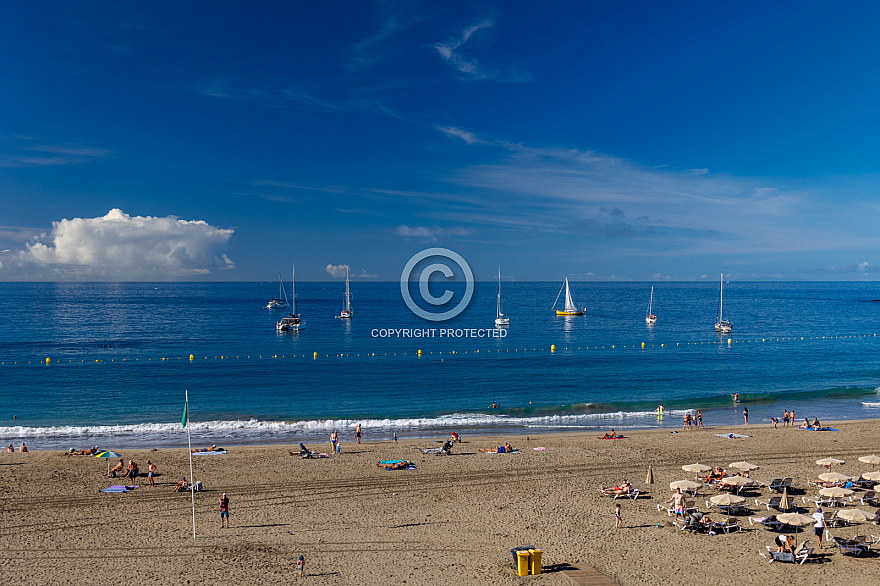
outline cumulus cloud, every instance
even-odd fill
[[[336,265],[328,264],[325,269],[327,273],[334,277],[339,278],[344,277],[349,266],[344,264],[340,265]]]
[[[3,272],[10,278],[84,279],[107,280],[169,279],[209,275],[214,271],[234,268],[234,264],[224,251],[234,230],[217,228],[201,220],[183,220],[173,217],[131,216],[119,209],[112,209],[104,217],[64,219],[54,222],[50,233],[40,235],[27,244],[25,249],[8,254],[4,260]]]

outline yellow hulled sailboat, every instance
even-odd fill
[[[563,285],[553,305],[555,307],[564,289],[565,293],[565,306],[563,311],[556,310],[556,316],[580,316],[584,314],[584,311],[577,308],[571,298],[569,283],[567,277],[566,277]]]

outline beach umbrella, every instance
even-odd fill
[[[880,471],[872,471],[874,472],[869,472],[862,474],[862,478],[866,479],[867,480],[880,480]]]
[[[783,491],[782,495],[780,499],[779,510],[785,511],[791,509],[791,505],[787,491],[787,486]]]
[[[851,479],[851,477],[840,473],[834,472],[827,472],[818,475],[819,479],[828,482],[837,482],[846,481]]]
[[[797,528],[815,523],[813,517],[797,513],[784,513],[776,516],[778,521]]]
[[[754,485],[755,481],[749,478],[741,476],[732,476],[721,479],[720,483],[727,485],[743,486],[747,486]]]
[[[727,493],[712,496],[709,500],[714,504],[719,505],[729,505],[742,503],[746,500],[744,497]]]
[[[878,464],[880,464],[880,456],[873,455],[867,456],[858,457],[858,461],[876,466]]]
[[[702,464],[696,463],[694,464],[690,464],[682,466],[682,470],[689,472],[703,472],[710,471],[711,467]]]
[[[817,465],[828,467],[835,464],[843,464],[846,462],[843,460],[832,458],[824,458],[816,461]]]
[[[853,491],[849,489],[838,487],[827,487],[819,490],[819,494],[823,496],[835,498],[839,498],[853,495]]]
[[[872,521],[876,518],[875,514],[859,509],[842,509],[837,513],[837,517],[845,519],[849,521],[860,522]]]
[[[109,473],[110,465],[109,458],[121,458],[122,456],[121,454],[111,451],[102,451],[95,455],[95,457],[100,458],[104,458],[108,459],[108,475]]]
[[[654,484],[654,479],[653,470],[651,466],[649,466],[647,473],[646,481],[645,481],[647,485],[651,485]]]
[[[759,466],[745,461],[738,462],[730,463],[729,467],[739,470],[746,471],[756,470],[759,469]]]
[[[683,489],[681,490],[693,491],[697,489],[702,485],[694,481],[688,480],[680,480],[669,483],[670,489],[674,491],[679,488]]]

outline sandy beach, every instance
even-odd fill
[[[741,517],[746,531],[721,536],[695,535],[677,529],[655,506],[670,498],[669,482],[694,477],[680,466],[694,462],[725,466],[745,459],[761,466],[751,477],[763,481],[785,476],[796,479],[796,498],[818,494],[806,482],[824,471],[814,460],[828,456],[847,460],[834,470],[854,475],[873,469],[856,458],[880,451],[880,426],[876,420],[832,423],[839,432],[814,432],[755,425],[680,431],[658,430],[626,432],[627,439],[611,441],[580,433],[495,438],[466,436],[450,456],[425,455],[409,446],[434,447],[440,443],[418,441],[343,443],[341,455],[309,460],[289,455],[292,445],[229,447],[228,455],[195,457],[195,477],[206,489],[195,494],[197,539],[193,539],[191,494],[171,492],[176,481],[190,476],[187,449],[127,450],[122,455],[137,462],[143,474],[148,458],[159,467],[155,488],[140,477],[140,488],[121,495],[98,492],[125,480],[104,478],[107,460],[37,450],[0,456],[0,575],[6,584],[233,583],[280,583],[298,580],[312,584],[570,584],[565,565],[593,567],[621,584],[768,584],[870,583],[880,579],[880,557],[852,558],[831,547],[816,550],[817,559],[800,566],[766,562],[758,555],[775,535]],[[544,575],[520,578],[513,574],[511,548],[531,544],[544,551]],[[599,494],[597,486],[618,484],[625,478],[648,495],[643,498],[622,500],[623,528],[615,530],[614,501]],[[870,523],[832,530],[833,535],[880,534],[880,527]],[[230,529],[220,529],[218,498],[223,491],[230,495]],[[385,471],[379,460],[412,460],[417,470]],[[477,450],[510,441],[521,453],[488,455]],[[306,577],[296,578],[296,559],[304,554]],[[746,493],[750,503],[769,494],[767,488]],[[702,511],[712,491],[705,488],[696,500]],[[721,438],[715,433],[747,433],[747,439]],[[644,485],[648,466],[653,466],[655,485]],[[809,526],[797,537],[816,543]],[[308,446],[326,452],[327,445]]]

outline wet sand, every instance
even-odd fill
[[[627,439],[611,441],[580,433],[494,438],[464,438],[450,456],[423,455],[409,446],[438,447],[431,441],[343,443],[343,453],[326,459],[303,459],[287,454],[293,445],[229,447],[228,455],[194,457],[195,477],[206,489],[195,494],[197,536],[194,540],[190,493],[171,492],[180,476],[190,476],[186,449],[128,450],[121,453],[145,471],[148,458],[159,466],[154,489],[141,477],[140,488],[122,495],[97,492],[124,480],[102,478],[107,460],[37,451],[0,455],[0,576],[6,584],[232,583],[273,584],[301,580],[310,584],[384,585],[389,584],[571,584],[562,567],[591,566],[622,584],[808,584],[880,582],[880,557],[851,558],[830,547],[815,551],[819,558],[802,566],[766,562],[758,555],[775,537],[741,517],[747,531],[721,536],[693,535],[674,528],[656,506],[669,498],[668,482],[694,477],[680,468],[692,462],[724,466],[743,459],[762,466],[751,478],[764,481],[789,475],[812,497],[818,492],[805,484],[825,470],[813,462],[830,455],[847,461],[834,470],[855,475],[873,469],[856,458],[880,451],[880,421],[849,421],[832,424],[839,432],[812,432],[791,428],[772,430],[766,424],[685,431],[653,430],[626,432]],[[531,544],[544,551],[544,575],[524,578],[514,576],[510,548]],[[615,530],[614,501],[599,494],[597,486],[617,484],[626,478],[649,495],[636,501],[622,499],[623,528]],[[220,529],[218,498],[223,491],[229,493],[231,529]],[[880,534],[880,527],[871,523],[833,530],[834,535]],[[417,470],[386,471],[376,463],[390,459],[411,459]],[[477,451],[509,441],[523,453],[489,455]],[[296,558],[302,553],[306,559],[306,577],[296,578]],[[748,439],[726,439],[714,433],[748,433]],[[644,485],[648,465],[653,466],[655,485]],[[706,488],[696,500],[702,511],[711,492]],[[798,536],[816,545],[810,526]],[[750,505],[768,490],[747,492]],[[308,446],[326,452],[326,444]]]

